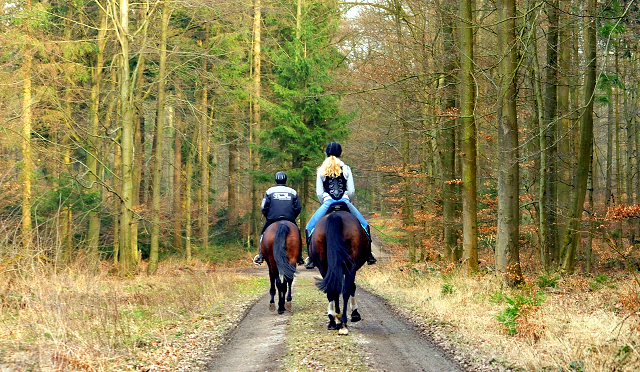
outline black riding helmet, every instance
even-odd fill
[[[338,157],[340,157],[342,152],[341,145],[336,142],[332,142],[327,145],[326,150],[325,152],[327,156],[331,156],[332,155]]]
[[[275,178],[276,184],[286,184],[287,178],[286,172],[280,171],[275,174]]]

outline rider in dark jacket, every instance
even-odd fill
[[[342,152],[341,145],[336,142],[332,142],[327,145],[325,152],[327,156],[322,165],[318,168],[316,180],[316,192],[320,202],[322,203],[318,209],[310,219],[306,227],[307,247],[307,251],[309,248],[310,237],[319,219],[326,214],[332,204],[339,202],[344,202],[348,207],[350,211],[359,221],[366,232],[369,239],[371,242],[370,228],[368,223],[362,215],[350,201],[355,191],[352,173],[350,167],[339,159]],[[377,261],[371,252],[367,261],[370,264],[375,264]],[[310,269],[314,267],[313,262],[309,259],[305,266],[306,268]]]
[[[297,192],[293,189],[286,186],[287,176],[285,172],[280,171],[275,174],[276,185],[267,190],[263,198],[261,206],[263,215],[265,216],[266,220],[261,233],[260,241],[262,241],[262,235],[268,226],[275,222],[282,220],[288,220],[295,224],[295,221],[301,211],[301,204]],[[257,256],[255,256],[253,261],[256,265],[260,265],[264,260],[260,248]],[[302,252],[298,260],[298,264],[305,263],[302,259]]]

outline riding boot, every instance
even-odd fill
[[[372,251],[370,251],[367,261],[368,265],[372,265],[376,263],[377,261],[377,260],[373,255]],[[370,226],[368,225],[365,230],[370,243],[371,243],[372,240],[370,230]]]
[[[306,228],[305,234],[306,232],[307,252],[308,256],[305,264],[304,265],[306,269],[311,269],[315,268],[313,261],[311,260],[310,253],[310,251],[311,231],[307,229]]]
[[[261,265],[263,263],[264,259],[261,252],[259,250],[259,253],[254,257],[253,262],[256,265]]]
[[[302,251],[301,249],[297,259],[297,264],[300,265],[304,264],[305,263],[303,258]]]

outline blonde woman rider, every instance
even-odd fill
[[[316,192],[319,199],[322,204],[310,219],[306,227],[307,247],[307,251],[309,248],[310,238],[319,219],[326,214],[332,204],[339,202],[344,202],[348,207],[350,211],[359,221],[366,232],[369,239],[371,242],[370,228],[367,222],[360,212],[351,204],[350,199],[353,195],[355,191],[353,178],[350,167],[340,160],[342,150],[340,144],[336,142],[330,142],[326,148],[326,158],[322,165],[318,168],[316,180]],[[377,261],[371,253],[367,262],[371,265]],[[309,258],[305,267],[309,269],[314,267],[313,263]]]

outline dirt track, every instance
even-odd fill
[[[462,371],[466,370],[424,336],[417,326],[396,313],[380,298],[360,288],[357,292],[359,307],[363,320],[357,323],[349,323],[350,335],[339,337],[335,331],[326,330],[326,320],[317,320],[314,332],[335,333],[335,343],[347,341],[355,344],[360,355],[356,356],[366,364],[359,368],[371,371]],[[266,293],[254,306],[250,308],[245,317],[226,338],[224,343],[217,349],[207,366],[207,371],[265,371],[298,370],[290,365],[283,365],[282,361],[287,349],[286,340],[292,317],[292,313],[288,311],[281,315],[267,311],[269,298]],[[296,291],[302,290],[300,286],[313,287],[313,278],[320,275],[317,270],[306,270],[302,268],[297,275],[293,290],[293,312],[296,311]],[[323,361],[306,362],[306,370],[325,370]],[[264,266],[247,270],[253,274],[261,276],[267,276],[267,270]],[[326,319],[326,306],[317,307],[318,319]],[[318,354],[310,356],[302,354],[299,358],[318,358]],[[304,361],[295,361],[296,364],[304,365]],[[343,369],[330,368],[334,370],[347,370]]]

